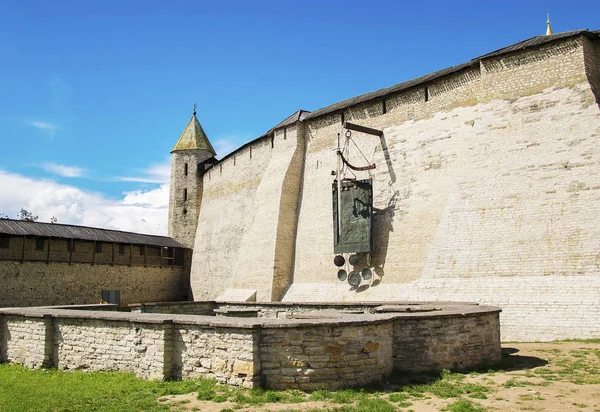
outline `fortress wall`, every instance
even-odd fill
[[[371,101],[344,110],[344,120],[385,131],[383,138],[353,131],[347,158],[350,163],[361,166],[374,162],[378,167],[370,172],[348,172],[347,177],[355,176],[359,179],[372,177],[374,181],[374,206],[378,215],[374,222],[374,247],[381,252],[375,256],[380,266],[384,266],[387,245],[396,203],[406,206],[406,197],[410,196],[410,182],[412,178],[406,158],[406,142],[413,137],[411,132],[390,133],[390,126],[403,123],[412,124],[418,119],[443,118],[440,110],[454,107],[461,104],[472,104],[474,98],[479,92],[479,70],[475,67],[449,76],[445,85],[441,80],[425,86],[431,89],[429,100],[425,101],[424,87],[407,90],[385,99],[386,114],[381,101]],[[335,113],[316,119],[307,121],[307,153],[297,235],[294,282],[328,282],[335,278],[335,269],[330,276],[323,273],[329,269],[333,271],[333,227],[331,205],[331,186],[334,179],[330,172],[336,168],[337,157],[333,149],[337,144],[337,134],[341,132],[341,145],[345,143],[340,114]],[[411,244],[400,269],[406,270],[407,276],[415,277],[421,274],[423,257],[434,233],[430,233],[425,237],[419,237]],[[419,205],[415,211],[415,224],[422,228],[422,221],[437,213],[430,201],[426,207]],[[436,170],[443,159],[427,150],[426,168]],[[442,194],[434,190],[435,196],[443,196],[444,183],[435,173],[427,175],[428,181],[440,189]],[[442,130],[442,134],[429,137],[417,144],[429,145],[438,140],[445,140],[450,136]],[[423,236],[426,231],[421,230]]]
[[[200,212],[192,262],[191,283],[194,300],[206,300],[213,299],[229,288],[239,259],[248,262],[246,258],[239,255],[240,246],[245,234],[251,226],[255,215],[261,212],[255,208],[256,191],[262,179],[264,171],[270,160],[272,151],[270,141],[262,139],[255,144],[247,147],[208,170],[203,177],[204,190],[202,207]]]
[[[420,106],[444,97],[444,93],[420,103],[407,92],[402,106],[387,105],[388,114],[361,120],[360,124],[384,129],[384,139],[354,133],[363,153],[372,153],[378,167],[373,171],[375,252],[373,258],[374,280],[356,290],[336,279],[337,268],[332,264],[331,176],[308,168],[320,156],[328,160],[329,170],[335,166],[335,156],[324,148],[333,146],[339,124],[318,128],[308,120],[309,144],[299,225],[294,283],[286,295],[284,301],[440,299],[474,301],[501,306],[503,340],[539,340],[600,336],[600,314],[594,303],[600,291],[599,263],[600,230],[593,221],[600,212],[600,158],[596,147],[600,131],[600,114],[584,72],[582,49],[577,42],[568,41],[556,48],[560,54],[543,47],[538,57],[534,51],[482,63],[481,86],[477,80],[446,92],[447,106],[440,102],[429,118]],[[466,102],[480,89],[482,103],[457,107],[451,102]],[[406,113],[421,116],[421,120],[402,120]],[[310,147],[324,147],[320,152]],[[507,98],[492,101],[494,96]],[[323,232],[319,238],[310,235]]]
[[[100,303],[102,290],[120,290],[121,305],[141,302],[174,301],[181,299],[180,285],[183,280],[183,267],[160,267],[93,265],[80,263],[34,262],[0,261],[0,307],[37,306]]]
[[[195,300],[214,299],[228,288],[258,290],[258,298],[262,300],[279,299],[290,280],[291,267],[297,201],[300,184],[300,171],[303,165],[304,148],[302,140],[304,128],[293,125],[275,132],[273,138],[260,140],[211,168],[204,177],[205,188],[193,258],[192,285]]]

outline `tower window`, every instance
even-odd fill
[[[188,165],[186,162],[184,165],[184,175],[187,176],[188,174]]]
[[[425,87],[425,100],[426,102],[429,101],[429,91],[427,87]]]
[[[183,214],[186,215],[187,214],[187,210],[185,207],[183,210]]]
[[[187,188],[184,188],[183,191],[183,200],[186,201],[187,201],[188,194],[187,193]]]

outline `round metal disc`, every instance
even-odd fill
[[[361,280],[361,276],[359,272],[357,271],[351,271],[348,277],[348,282],[352,287],[356,287],[360,284]]]
[[[361,275],[364,280],[368,280],[371,279],[372,275],[372,273],[370,269],[369,268],[365,268],[361,271]]]
[[[334,258],[334,264],[339,267],[343,266],[345,263],[345,258],[341,255],[336,255]]]
[[[351,255],[348,260],[349,260],[350,265],[355,266],[359,263],[360,259],[358,255],[354,254],[355,255]]]
[[[341,281],[342,281],[346,280],[347,276],[347,274],[346,270],[342,269],[340,269],[337,274],[338,279]]]

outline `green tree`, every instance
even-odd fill
[[[19,220],[33,222],[37,221],[39,218],[39,216],[35,215],[31,212],[23,208],[21,208],[18,216]]]

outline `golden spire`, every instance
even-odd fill
[[[549,11],[547,10],[546,9],[547,19],[547,26],[546,35],[552,35],[553,33],[551,26],[551,23],[549,15]]]

